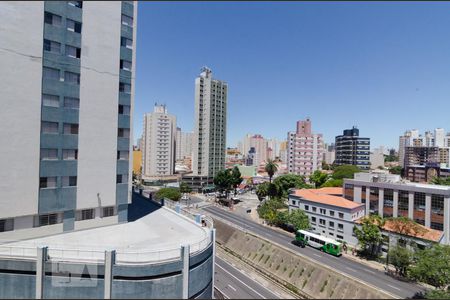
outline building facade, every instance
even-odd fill
[[[226,82],[212,78],[212,71],[205,66],[201,72],[200,76],[195,79],[195,118],[193,142],[193,152],[192,165],[193,175],[205,177],[214,177],[218,171],[224,169],[225,165],[227,113],[227,100],[228,85]]]
[[[430,228],[445,232],[444,233],[443,243],[449,244],[450,221],[450,187],[429,184],[409,183],[402,181],[399,175],[386,174],[380,173],[355,173],[354,179],[344,179],[344,197],[349,200],[365,204],[366,210],[370,213],[377,214],[383,217],[395,217],[404,216],[414,220],[418,223]]]
[[[192,147],[193,133],[191,132],[182,132],[180,127],[179,129],[177,126],[176,139],[176,160],[182,160],[186,158],[192,158]]]
[[[370,138],[359,137],[359,129],[355,127],[351,129],[347,129],[343,131],[343,135],[336,136],[335,141],[336,152],[335,165],[354,165],[358,167],[362,170],[366,170],[370,169]]]
[[[325,163],[330,165],[334,163],[335,157],[335,147],[334,143],[332,143],[329,145],[325,144],[323,156],[323,161],[325,161]]]
[[[287,148],[288,152],[288,159],[287,164],[289,173],[292,173],[305,176],[310,176],[314,171],[322,169],[322,162],[324,150],[324,147],[322,134],[312,134],[311,121],[308,117],[306,120],[297,122],[297,128],[296,132],[288,132],[288,144]]]
[[[373,151],[370,152],[370,168],[372,169],[376,169],[380,167],[384,168],[384,164],[385,158],[384,159],[385,150],[383,146],[378,147],[380,148],[374,148]]]
[[[334,239],[338,241],[345,241],[351,245],[355,245],[359,242],[353,233],[354,222],[365,215],[365,205],[353,202],[342,197],[342,188],[322,188],[320,189],[306,189],[296,190],[288,196],[289,206],[289,211],[296,209],[302,209],[308,216],[311,228],[310,230],[320,235]]]
[[[104,225],[125,221],[131,193],[131,166],[130,161],[134,91],[136,20],[137,5],[132,2],[114,2],[46,1],[23,4],[19,2],[1,2],[0,7],[1,36],[2,44],[10,50],[0,50],[2,101],[4,108],[0,113],[1,118],[7,125],[0,128],[0,166],[0,220],[10,232],[0,233],[2,240],[17,239]]]
[[[143,178],[158,178],[170,176],[174,175],[175,165],[175,147],[176,125],[176,117],[167,113],[167,109],[165,105],[159,105],[155,104],[153,113],[144,114],[143,143],[143,163],[142,174]]]

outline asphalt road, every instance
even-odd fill
[[[325,265],[345,274],[349,275],[375,287],[388,292],[400,298],[412,298],[418,292],[423,292],[424,288],[415,284],[400,281],[387,275],[383,272],[369,267],[365,265],[344,257],[337,257],[321,252],[316,249],[308,247],[301,248],[292,244],[294,237],[292,234],[279,232],[264,226],[245,218],[216,207],[207,207],[203,209],[210,213],[226,220],[260,236],[291,249],[315,261],[319,264]]]
[[[233,266],[222,259],[216,256],[215,273],[215,287],[223,294],[225,298],[232,299],[279,299],[279,297],[263,286]]]

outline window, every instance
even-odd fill
[[[12,218],[8,218],[10,219],[1,219],[0,222],[0,232],[11,231],[14,229],[14,219]]]
[[[119,105],[119,114],[124,115],[130,115],[130,106],[128,105]]]
[[[344,225],[339,223],[338,224],[338,231],[343,231],[344,229]]]
[[[41,132],[45,134],[58,134],[59,129],[58,127],[58,123],[56,122],[52,122],[42,121],[41,124]]]
[[[77,176],[63,176],[62,179],[62,186],[65,187],[72,187],[77,185]]]
[[[320,213],[322,214],[326,214],[326,209],[324,209],[320,208]]]
[[[81,33],[81,29],[82,25],[81,23],[70,19],[67,19],[67,30],[70,31],[78,33]]]
[[[343,219],[344,218],[344,214],[340,212],[338,214],[339,218]]]
[[[443,225],[442,223],[432,222],[431,221],[430,228],[437,230],[443,231]]]
[[[132,65],[133,64],[129,61],[124,60],[120,60],[120,68],[127,71],[131,71]]]
[[[80,8],[82,8],[82,1],[68,1],[68,5]]]
[[[312,223],[316,223],[316,217],[311,217],[311,221]]]
[[[125,15],[123,14],[122,13],[122,18],[121,20],[122,24],[130,27],[133,27],[133,18]]]
[[[102,217],[106,217],[113,216],[114,214],[114,206],[109,206],[111,207],[104,207],[102,210]]]
[[[130,94],[131,92],[131,85],[129,84],[124,83],[120,82],[119,85],[119,92],[122,92]]]
[[[49,24],[55,26],[61,26],[61,20],[62,20],[61,16],[56,15],[48,12],[45,12],[44,18],[44,22],[47,24]]]
[[[343,236],[341,235],[340,235],[335,236],[339,239],[343,240]]]
[[[316,210],[316,207],[312,207],[312,211],[315,212],[316,212],[317,208]]]
[[[130,132],[130,130],[125,128],[118,128],[118,137],[127,138],[129,138]]]
[[[78,150],[76,149],[63,149],[63,160],[77,160],[78,158]]]
[[[43,160],[57,160],[58,158],[58,150],[56,149],[46,149],[42,148],[44,149],[40,149],[40,159]]]
[[[55,224],[60,223],[60,218],[58,218],[58,214],[54,213],[53,214],[49,214],[39,215],[38,220],[38,226],[44,226],[51,225]]]
[[[129,151],[117,151],[117,159],[120,160],[128,160],[129,158]]]
[[[329,226],[330,228],[334,228],[334,222],[330,221],[329,222]]]
[[[78,134],[78,124],[76,124],[64,123],[64,127],[63,132],[65,134]]]
[[[319,219],[319,223],[321,226],[325,226],[326,222],[324,219]]]
[[[79,109],[79,100],[78,98],[68,97],[64,97],[64,107],[67,108],[75,109]]]
[[[443,195],[433,194],[431,196],[431,210],[432,214],[435,214],[443,216],[444,214],[444,197]]]
[[[60,73],[58,69],[51,68],[47,67],[43,67],[43,78],[45,79],[58,80],[59,82],[60,78]]]
[[[128,174],[118,174],[116,179],[116,183],[127,183],[128,181]]]
[[[123,37],[121,37],[121,46],[125,47],[129,49],[132,49],[133,47],[133,41],[130,39]]]
[[[65,75],[64,80],[66,82],[71,84],[75,84],[79,85],[80,83],[80,74],[75,73],[66,71],[64,74]]]
[[[44,94],[42,96],[42,102],[43,106],[52,107],[59,107],[59,96],[56,95]]]
[[[67,45],[65,47],[65,52],[66,56],[74,58],[78,58],[78,60],[81,56],[81,49],[79,48]]]
[[[77,221],[84,220],[94,219],[95,217],[95,209],[85,209],[77,211],[76,215],[76,219]]]
[[[330,216],[334,216],[335,214],[335,212],[331,210],[330,211],[329,210]]]
[[[60,54],[61,52],[61,44],[57,42],[44,39],[44,44],[43,42],[44,47],[44,51],[48,51],[54,53]]]
[[[306,211],[309,211],[309,205],[305,205],[304,207]]]
[[[40,177],[40,188],[56,188],[56,177]]]

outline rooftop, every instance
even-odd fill
[[[302,198],[308,201],[325,204],[327,205],[349,209],[353,209],[359,207],[364,206],[364,204],[358,203],[348,200],[343,197],[331,195],[338,191],[336,190],[329,190],[327,188],[323,190],[321,189],[301,189],[295,190],[294,195]],[[338,188],[341,189],[340,194],[342,194],[342,188]]]
[[[118,263],[150,263],[176,259],[180,258],[180,245],[189,244],[191,253],[203,250],[209,245],[211,236],[210,229],[200,226],[190,219],[167,208],[163,207],[135,221],[96,228],[65,233],[0,245],[0,256],[5,255],[26,258],[30,257],[34,259],[36,254],[36,246],[48,246],[49,255],[53,258],[72,261],[87,261],[99,259],[103,260],[105,250],[116,250],[116,258]]]

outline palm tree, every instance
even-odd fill
[[[278,171],[278,165],[272,159],[268,159],[266,164],[265,166],[265,170],[268,174],[270,182],[271,183],[273,175]]]

